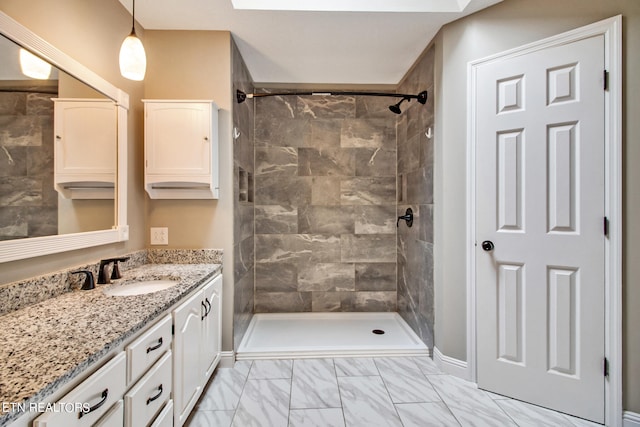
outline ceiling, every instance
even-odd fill
[[[497,3],[503,0],[337,0],[317,2],[335,8],[345,9],[344,5],[353,2],[352,11],[302,10],[269,10],[235,9],[231,0],[136,0],[136,19],[146,30],[225,30],[231,32],[255,82],[260,83],[348,85],[394,85],[398,83],[435,35],[442,25]],[[363,9],[390,10],[386,5],[396,2],[413,12],[363,11]],[[273,0],[275,9],[292,9],[291,5],[302,1]],[[267,2],[232,0],[246,7]],[[415,12],[422,9],[421,5],[434,6],[438,12]],[[119,0],[130,12],[133,0]],[[323,9],[305,5],[304,9]]]

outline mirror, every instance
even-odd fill
[[[63,71],[30,56],[26,50],[5,37],[0,37],[0,60],[3,64],[0,74],[0,241],[108,229],[115,225],[114,191],[116,162],[116,120],[114,103],[103,95]],[[100,183],[88,184],[89,178],[73,178],[73,171],[84,166],[88,171],[108,169],[111,173]],[[76,134],[80,140],[78,145],[59,136],[65,123],[81,127]],[[25,57],[43,69],[44,73],[35,79],[25,63]],[[96,111],[100,120],[105,115],[105,129],[98,123],[91,127]],[[65,180],[64,170],[72,171]]]
[[[0,262],[9,261],[127,240],[129,231],[126,222],[126,150],[128,95],[34,34],[0,11],[0,60],[3,66],[0,72]],[[35,80],[19,59],[26,50],[52,65],[50,72],[43,63],[45,75]]]

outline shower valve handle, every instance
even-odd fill
[[[412,227],[413,221],[413,213],[411,208],[407,208],[405,214],[406,215],[400,216],[398,217],[397,222],[397,227],[399,227],[399,224],[400,220],[405,220],[408,227]]]

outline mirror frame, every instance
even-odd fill
[[[127,219],[127,126],[129,103],[129,95],[74,59],[58,49],[0,10],[0,34],[38,55],[53,65],[95,89],[116,103],[117,109],[117,177],[115,185],[115,225],[109,230],[104,230],[0,241],[0,263],[52,254],[125,241],[129,238]]]

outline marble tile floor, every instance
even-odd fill
[[[195,409],[185,425],[189,427],[313,427],[362,427],[379,426],[388,427],[469,426],[574,427],[599,426],[594,423],[480,390],[474,384],[441,372],[429,357],[386,357],[382,358],[340,358],[237,361],[233,368],[218,368]]]

